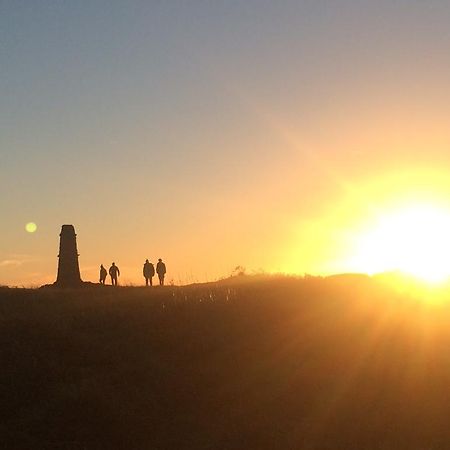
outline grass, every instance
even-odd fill
[[[96,287],[74,290],[0,288],[0,449],[247,449],[448,449],[450,406],[450,306],[445,302],[433,306],[389,289],[369,278],[350,276],[335,279],[242,277],[222,282],[183,287],[131,288]]]

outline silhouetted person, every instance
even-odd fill
[[[164,279],[166,272],[166,267],[164,263],[163,264],[162,259],[158,259],[157,268],[156,266],[156,271],[158,275],[159,281],[159,283],[162,287],[164,284]]]
[[[120,274],[119,268],[114,264],[114,261],[109,269],[109,273],[111,277],[111,282],[113,286],[117,286],[117,279]]]
[[[107,275],[107,271],[103,265],[101,263],[100,270],[100,276],[99,280],[101,284],[105,284],[106,279]]]
[[[146,259],[146,260],[143,267],[143,276],[145,277],[146,285],[147,287],[150,283],[150,286],[152,286],[152,279],[155,274],[154,264],[150,263],[148,259]]]

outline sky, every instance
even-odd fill
[[[228,276],[238,264],[250,272],[317,274],[364,270],[355,257],[355,236],[370,225],[373,215],[414,199],[449,207],[450,119],[450,2],[433,0],[324,1],[213,0],[171,1],[26,1],[0,0],[0,285],[34,286],[55,281],[60,228],[64,223],[76,226],[82,278],[96,282],[99,265],[114,262],[121,268],[121,284],[142,284],[142,265],[146,258],[166,261],[168,280],[176,284],[213,280]],[[32,234],[24,229],[29,221],[38,226]]]

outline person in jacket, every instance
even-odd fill
[[[101,284],[105,284],[106,279],[107,275],[107,272],[103,264],[101,264],[100,269],[99,280]]]
[[[145,279],[146,285],[147,287],[148,285],[152,286],[152,279],[155,274],[155,271],[154,266],[147,258],[146,260],[143,267],[143,275]]]
[[[111,277],[111,283],[113,286],[117,286],[118,276],[120,276],[120,271],[118,267],[114,264],[114,261],[109,269],[109,273]]]

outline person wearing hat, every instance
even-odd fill
[[[164,284],[164,279],[166,272],[166,267],[161,258],[158,260],[156,271],[158,275],[159,281],[159,283],[162,287]]]
[[[155,273],[154,264],[150,263],[148,259],[146,259],[146,260],[143,267],[143,275],[145,278],[146,286],[150,285],[151,287],[152,285],[152,279]]]

